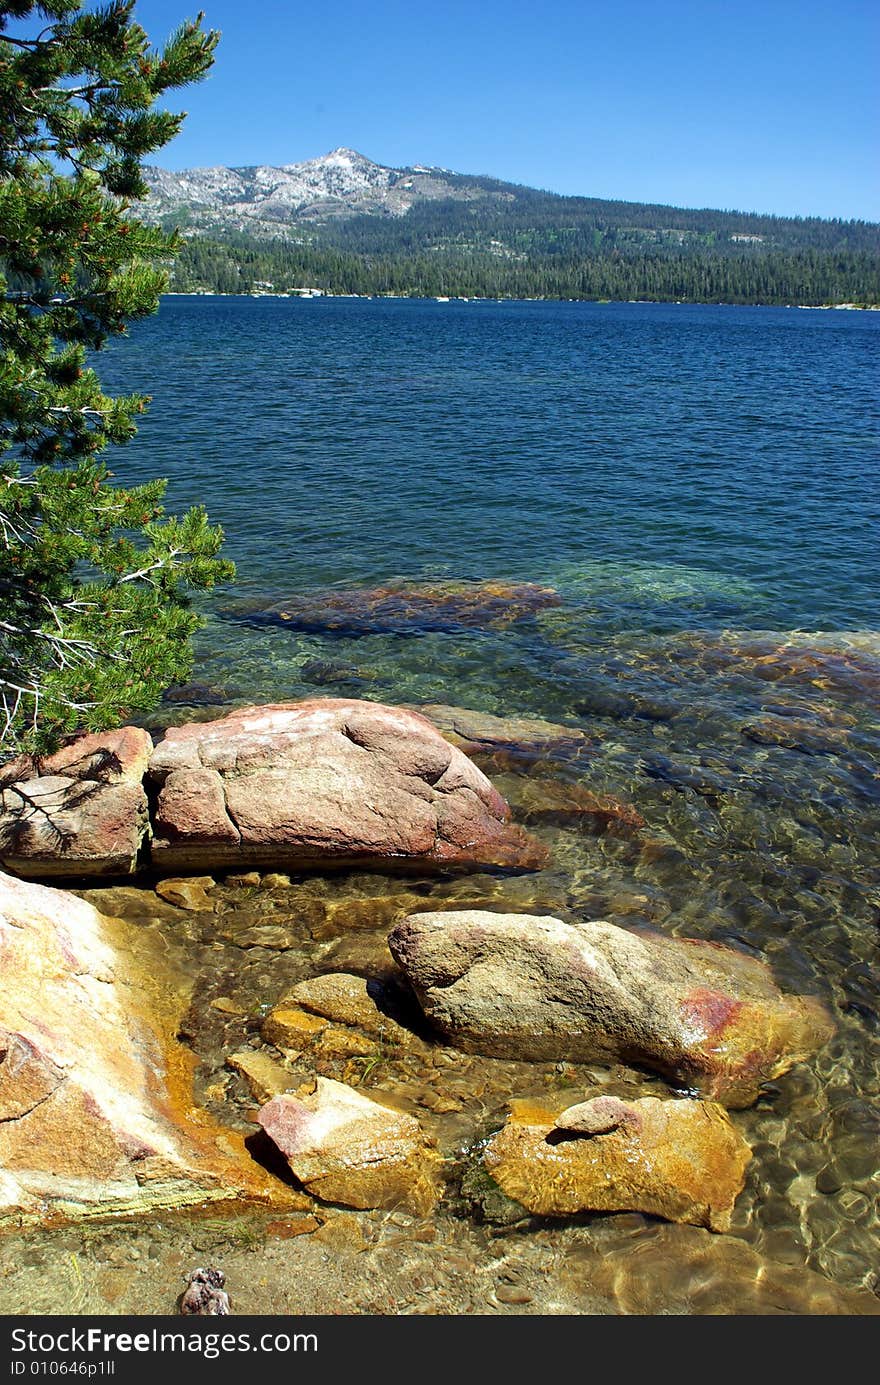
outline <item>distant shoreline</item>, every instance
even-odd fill
[[[473,296],[443,296],[408,294],[365,294],[321,292],[273,292],[269,291],[229,293],[212,290],[194,290],[182,291],[166,290],[160,297],[231,298],[260,299],[265,298],[307,301],[322,299],[370,301],[402,301],[452,303],[584,303],[596,305],[684,306],[794,309],[810,311],[880,311],[880,304],[860,304],[851,302],[836,304],[814,304],[734,303],[719,301],[674,299],[615,299],[538,297],[526,298],[504,298]]]

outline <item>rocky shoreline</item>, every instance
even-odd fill
[[[302,1234],[317,1234],[328,1211],[339,1207],[429,1219],[438,1213],[514,1225],[526,1219],[635,1213],[725,1234],[754,1155],[735,1115],[763,1099],[781,1075],[823,1050],[835,1024],[820,1000],[781,992],[765,962],[732,947],[584,918],[569,921],[516,904],[516,885],[548,865],[548,846],[515,822],[508,803],[461,747],[503,766],[541,754],[580,755],[588,738],[576,729],[524,718],[509,722],[452,708],[407,709],[345,699],[318,699],[237,710],[215,720],[171,728],[157,746],[137,728],[78,738],[42,764],[19,759],[2,770],[0,928],[9,977],[0,1022],[0,1220],[7,1228],[234,1203],[302,1218]],[[225,1069],[248,1097],[233,1120],[219,1088],[193,1086],[195,1058],[185,1042],[193,998],[146,937],[171,940],[182,919],[277,959],[297,956],[297,937],[322,937],[328,906],[309,893],[310,872],[316,869],[398,874],[401,886],[386,900],[366,889],[334,914],[334,928],[354,944],[325,954],[321,965],[246,1016],[233,997],[212,996],[211,1011],[245,1038],[224,1051]],[[527,822],[566,820],[625,838],[645,826],[635,806],[538,778],[520,799]],[[455,1071],[469,1054],[483,1064],[568,1073],[564,1094],[535,1099],[528,1083],[512,1091],[491,1127],[456,1094]],[[364,1082],[373,1065],[448,1075],[427,1104]],[[387,939],[382,966],[358,966],[356,939],[366,927]],[[217,915],[219,892],[246,903]],[[406,877],[434,878],[439,887],[407,889]],[[290,900],[281,934],[274,899]],[[855,1311],[880,1309],[868,1293]],[[499,892],[485,900],[485,882],[494,877]]]

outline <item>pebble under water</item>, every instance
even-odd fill
[[[224,1125],[253,1131],[254,1098],[229,1055],[262,1045],[259,1021],[294,982],[331,970],[394,979],[385,937],[396,920],[417,908],[483,907],[595,920],[715,940],[767,959],[783,989],[822,996],[837,1022],[833,1041],[766,1089],[755,1107],[731,1115],[754,1153],[729,1233],[719,1235],[633,1213],[514,1219],[477,1193],[467,1175],[472,1152],[505,1118],[511,1097],[669,1094],[667,1083],[630,1068],[515,1062],[465,1055],[437,1041],[406,1052],[381,1043],[363,1054],[309,1050],[291,1067],[293,1081],[317,1072],[385,1094],[418,1116],[445,1156],[448,1193],[431,1218],[323,1207],[288,1215],[240,1206],[0,1236],[0,1313],[173,1313],[187,1273],[206,1260],[223,1268],[234,1314],[859,1314],[880,1312],[880,983],[877,964],[880,939],[880,628],[876,598],[877,406],[870,382],[880,324],[877,314],[645,305],[518,304],[166,299],[159,316],[109,352],[103,374],[113,388],[150,387],[155,403],[136,443],[113,459],[121,480],[168,474],[170,510],[202,499],[228,532],[239,586],[210,598],[191,687],[173,692],[148,725],[218,716],[230,705],[331,695],[545,718],[583,733],[576,745],[523,754],[487,746],[473,756],[553,856],[539,874],[453,878],[336,874],[246,885],[217,880],[209,913],[159,901],[147,879],[132,888],[83,891],[99,907],[131,917],[186,999],[183,1039],[197,1055],[196,1098]],[[557,593],[554,605],[466,618],[393,616],[400,592],[482,582],[539,583]],[[644,827],[587,824],[564,807],[570,785],[635,806]],[[266,620],[263,613],[297,598],[309,619]],[[320,620],[340,599],[358,618]]]

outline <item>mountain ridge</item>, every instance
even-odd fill
[[[239,232],[269,238],[282,237],[296,229],[312,229],[362,216],[400,219],[426,203],[481,204],[481,211],[493,210],[503,222],[508,211],[539,201],[567,214],[608,222],[635,214],[644,223],[646,213],[656,213],[654,230],[687,236],[708,218],[723,218],[734,244],[748,245],[747,236],[754,235],[758,245],[767,237],[766,227],[785,238],[785,228],[839,227],[840,248],[869,248],[848,243],[880,225],[844,218],[784,217],[772,214],[567,195],[506,182],[487,175],[464,174],[422,163],[399,168],[377,163],[349,147],[341,146],[317,158],[281,165],[212,166],[171,172],[151,165],[144,170],[150,196],[138,214],[167,224],[177,218],[189,234]],[[668,225],[673,212],[683,225]],[[872,238],[880,249],[880,234]]]
[[[145,169],[150,195],[137,214],[183,233],[183,248],[171,272],[175,291],[248,292],[334,292],[428,296],[595,298],[657,298],[689,301],[815,303],[880,301],[880,224],[819,218],[798,218],[569,196],[420,164],[398,169],[375,162],[345,146],[301,163],[165,171]]]
[[[480,194],[454,186],[448,180],[449,171],[418,165],[399,169],[377,163],[342,145],[327,154],[306,161],[282,165],[222,166],[188,169],[173,173],[149,165],[144,172],[151,195],[145,207],[149,216],[166,218],[182,210],[188,214],[188,226],[194,230],[249,230],[278,235],[287,224],[363,214],[403,216],[420,200],[468,199]]]

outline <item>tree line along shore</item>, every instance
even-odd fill
[[[171,288],[180,293],[203,291],[225,294],[262,292],[296,293],[308,288],[339,295],[479,298],[683,301],[705,303],[867,307],[880,305],[880,259],[874,252],[809,249],[784,252],[703,253],[566,256],[538,255],[524,259],[505,259],[491,253],[444,248],[414,254],[374,255],[291,243],[261,242],[242,236],[219,241],[204,237],[186,238],[172,273]]]

